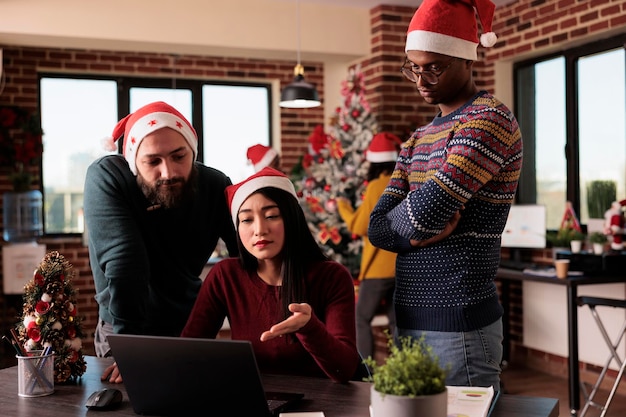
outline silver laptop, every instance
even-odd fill
[[[136,414],[161,416],[170,415],[193,415],[199,410],[206,410],[206,415],[225,416],[276,416],[305,395],[298,393],[265,393],[251,342],[216,339],[202,339],[136,335],[114,334],[107,337],[115,360],[120,370],[131,405]]]

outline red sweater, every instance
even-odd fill
[[[232,340],[248,340],[252,342],[258,364],[261,372],[315,376],[326,376],[338,382],[348,381],[355,373],[360,360],[356,346],[355,325],[355,302],[353,282],[349,271],[340,264],[332,261],[318,262],[310,267],[306,278],[308,303],[312,308],[311,320],[292,337],[282,337],[263,342],[259,341],[261,334],[275,324],[283,320],[280,287],[268,285],[257,274],[245,271],[235,257],[218,262],[207,275],[186,325],[181,333],[181,337],[215,338],[227,316],[230,324]]]

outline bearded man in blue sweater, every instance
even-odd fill
[[[114,129],[110,144],[114,151],[116,141],[123,137],[123,155],[109,155],[95,161],[87,170],[84,194],[84,210],[89,239],[89,253],[99,311],[99,320],[93,340],[97,356],[111,356],[106,336],[115,333],[179,336],[195,302],[201,283],[200,275],[220,239],[224,241],[230,256],[238,255],[235,232],[224,193],[231,181],[224,173],[196,162],[198,137],[195,130],[186,118],[172,106],[163,102],[154,102],[142,107],[119,122]],[[117,367],[113,365],[104,371],[102,378],[113,382],[123,382]]]
[[[417,338],[423,335],[442,365],[450,367],[445,384],[465,386],[492,386],[499,391],[502,354],[502,309],[494,281],[500,258],[500,240],[517,188],[522,161],[522,141],[518,123],[510,110],[492,95],[477,88],[472,77],[473,62],[477,59],[477,10],[484,32],[480,39],[483,46],[494,46],[496,38],[490,30],[495,6],[488,0],[424,0],[409,25],[405,50],[407,58],[402,70],[427,103],[439,105],[440,113],[427,125],[417,129],[403,145],[389,184],[371,214],[368,235],[373,245],[397,253],[394,304],[397,328],[396,335]]]

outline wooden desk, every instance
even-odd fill
[[[54,394],[45,397],[31,398],[22,398],[17,395],[17,366],[0,370],[0,412],[2,416],[21,417],[55,417],[104,415],[109,416],[136,416],[129,402],[123,384],[114,384],[99,381],[102,370],[113,360],[91,357],[87,357],[87,371],[77,384],[56,385]],[[326,417],[369,417],[370,384],[363,382],[351,382],[347,384],[337,384],[327,379],[285,376],[263,376],[265,389],[276,391],[297,391],[305,393],[305,399],[301,401],[293,411],[323,411]],[[559,412],[558,399],[503,395],[502,394],[491,417],[557,417]],[[120,408],[114,411],[101,412],[89,411],[84,407],[88,396],[94,391],[103,387],[114,387],[124,391],[124,401]]]
[[[509,320],[508,307],[509,281],[532,281],[565,286],[567,293],[568,349],[568,361],[569,403],[571,416],[576,416],[580,408],[580,383],[578,337],[578,307],[576,301],[579,286],[626,282],[626,275],[620,276],[616,275],[612,276],[606,275],[592,276],[571,276],[566,279],[558,279],[554,277],[548,277],[526,274],[521,271],[499,268],[497,278],[501,283],[501,297],[504,308],[503,326],[505,339],[504,348],[504,358],[508,359],[509,346],[508,333]]]

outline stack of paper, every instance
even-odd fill
[[[448,417],[487,417],[490,413],[493,404],[495,404],[494,391],[493,387],[474,387],[452,386],[447,386],[448,396],[448,407],[447,411]]]

